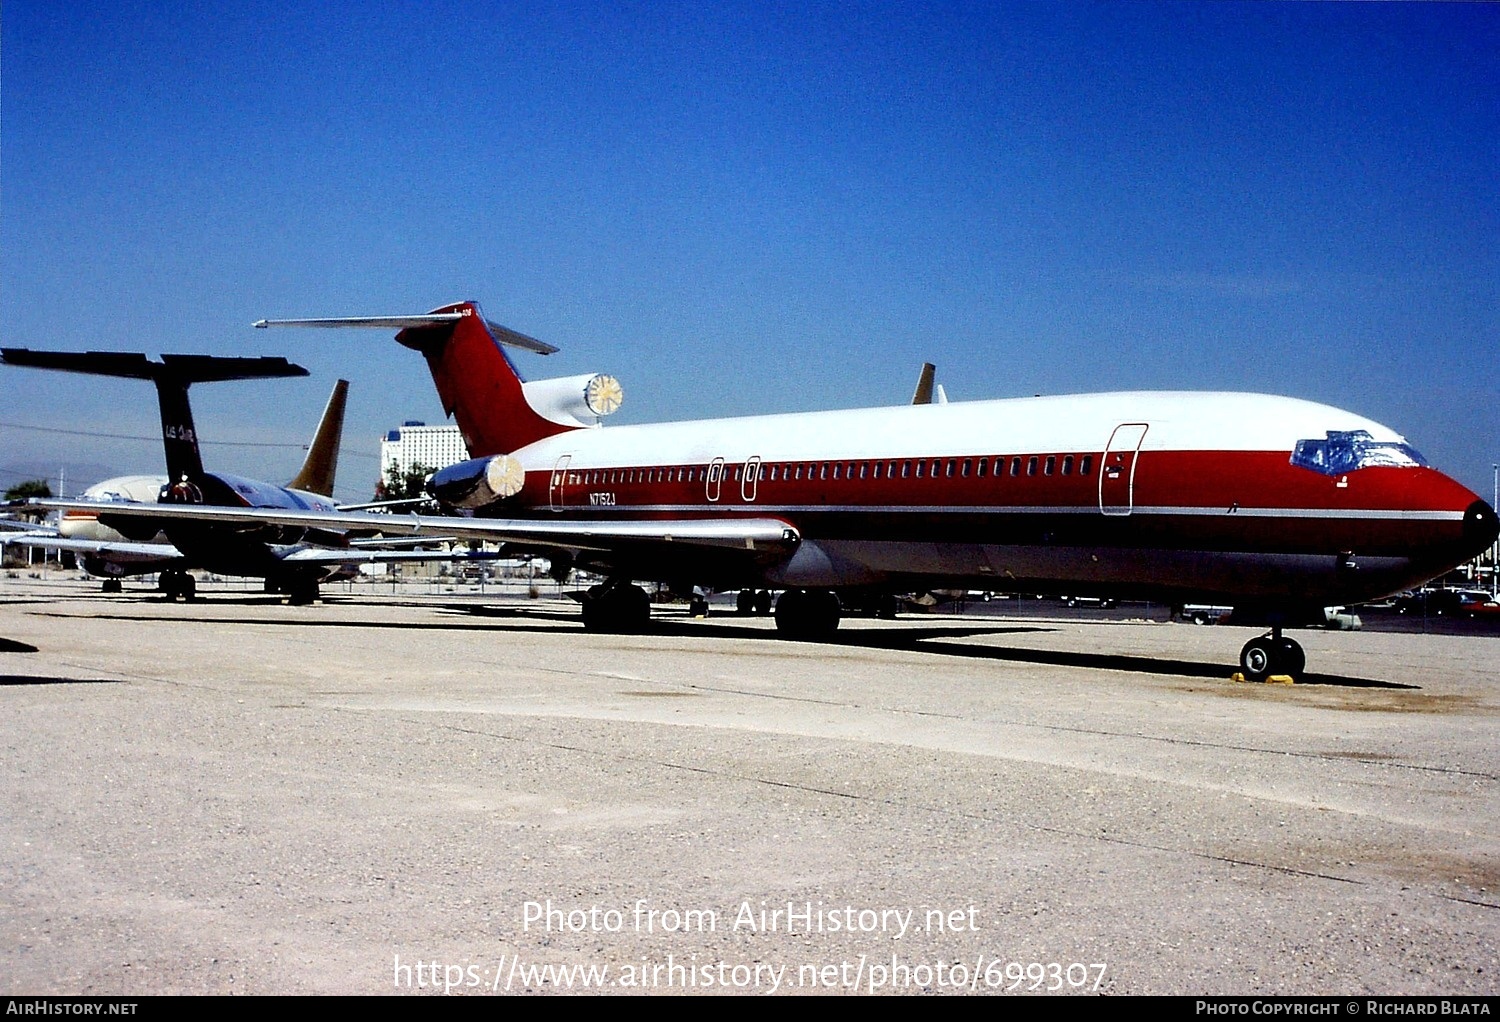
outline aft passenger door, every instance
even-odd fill
[[[1128,516],[1133,510],[1133,490],[1140,449],[1148,429],[1147,423],[1119,424],[1112,433],[1105,450],[1099,476],[1099,509],[1104,515]]]

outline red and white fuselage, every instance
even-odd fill
[[[538,440],[512,453],[526,471],[525,489],[485,513],[660,519],[747,515],[782,519],[797,529],[803,543],[785,563],[764,566],[761,582],[780,587],[960,585],[993,589],[1099,591],[1247,602],[1352,603],[1405,588],[1449,567],[1479,529],[1476,495],[1422,463],[1397,432],[1363,417],[1312,402],[1253,394],[1137,392],[909,406],[571,430]],[[1384,462],[1333,474],[1292,463],[1299,443],[1362,432]]]

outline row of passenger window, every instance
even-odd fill
[[[794,463],[769,466],[769,476],[763,465],[758,479],[773,481],[863,479],[984,478],[991,474],[992,463],[989,457],[977,458],[926,459],[879,461]],[[1006,456],[993,458],[993,472],[996,477],[1006,474],[1013,477],[1044,475],[1091,475],[1093,454],[1080,455],[1041,455],[1010,457],[1007,473]]]
[[[760,464],[756,470],[756,481],[876,480],[1002,477],[1091,475],[1094,455],[1049,455],[1014,456],[1006,457],[909,459],[905,460]],[[673,482],[707,482],[711,468],[702,466],[687,467],[577,471],[567,473],[567,485],[595,485]],[[719,478],[726,482],[740,482],[745,465],[721,465]]]

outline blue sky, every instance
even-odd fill
[[[0,343],[11,346],[286,355],[313,370],[309,380],[194,388],[202,435],[289,447],[208,449],[209,466],[280,480],[290,476],[335,377],[353,381],[339,496],[359,500],[372,487],[378,434],[404,419],[442,420],[424,365],[383,333],[252,331],[259,317],[406,313],[474,297],[492,318],[564,348],[549,359],[517,356],[531,377],[608,370],[626,385],[622,422],[903,402],[927,359],[954,399],[1125,389],[1241,389],[1294,395],[1349,408],[1400,429],[1438,466],[1488,497],[1500,435],[1500,7],[1474,4],[476,4],[10,3],[0,22]],[[151,436],[158,426],[148,385],[0,369],[0,422]],[[0,466],[52,462],[158,472],[156,442],[100,440],[0,426]]]

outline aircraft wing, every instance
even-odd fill
[[[428,535],[511,543],[525,547],[600,552],[669,544],[675,547],[751,551],[792,551],[800,541],[800,534],[788,523],[774,518],[733,517],[659,520],[585,520],[559,515],[534,519],[501,519],[338,511],[328,512],[170,504],[130,504],[37,498],[27,505],[48,510],[88,510],[109,518],[147,518],[188,522],[264,525],[378,532],[384,535]]]
[[[373,563],[458,562],[475,562],[499,560],[511,555],[502,552],[464,549],[447,552],[435,550],[391,549],[391,547],[409,547],[417,543],[430,544],[457,540],[452,536],[429,537],[388,540],[354,540],[348,549],[308,547],[296,550],[282,558],[283,562],[293,564],[338,566]],[[33,528],[26,531],[0,534],[0,544],[64,551],[95,556],[112,563],[123,565],[141,565],[180,560],[184,556],[172,544],[122,541],[99,541],[65,538],[53,530]],[[0,519],[0,529],[9,523]]]
[[[0,543],[42,548],[94,555],[115,563],[126,564],[140,564],[181,559],[183,555],[171,544],[122,541],[118,542],[96,541],[64,538],[54,533],[35,532],[0,537]]]

